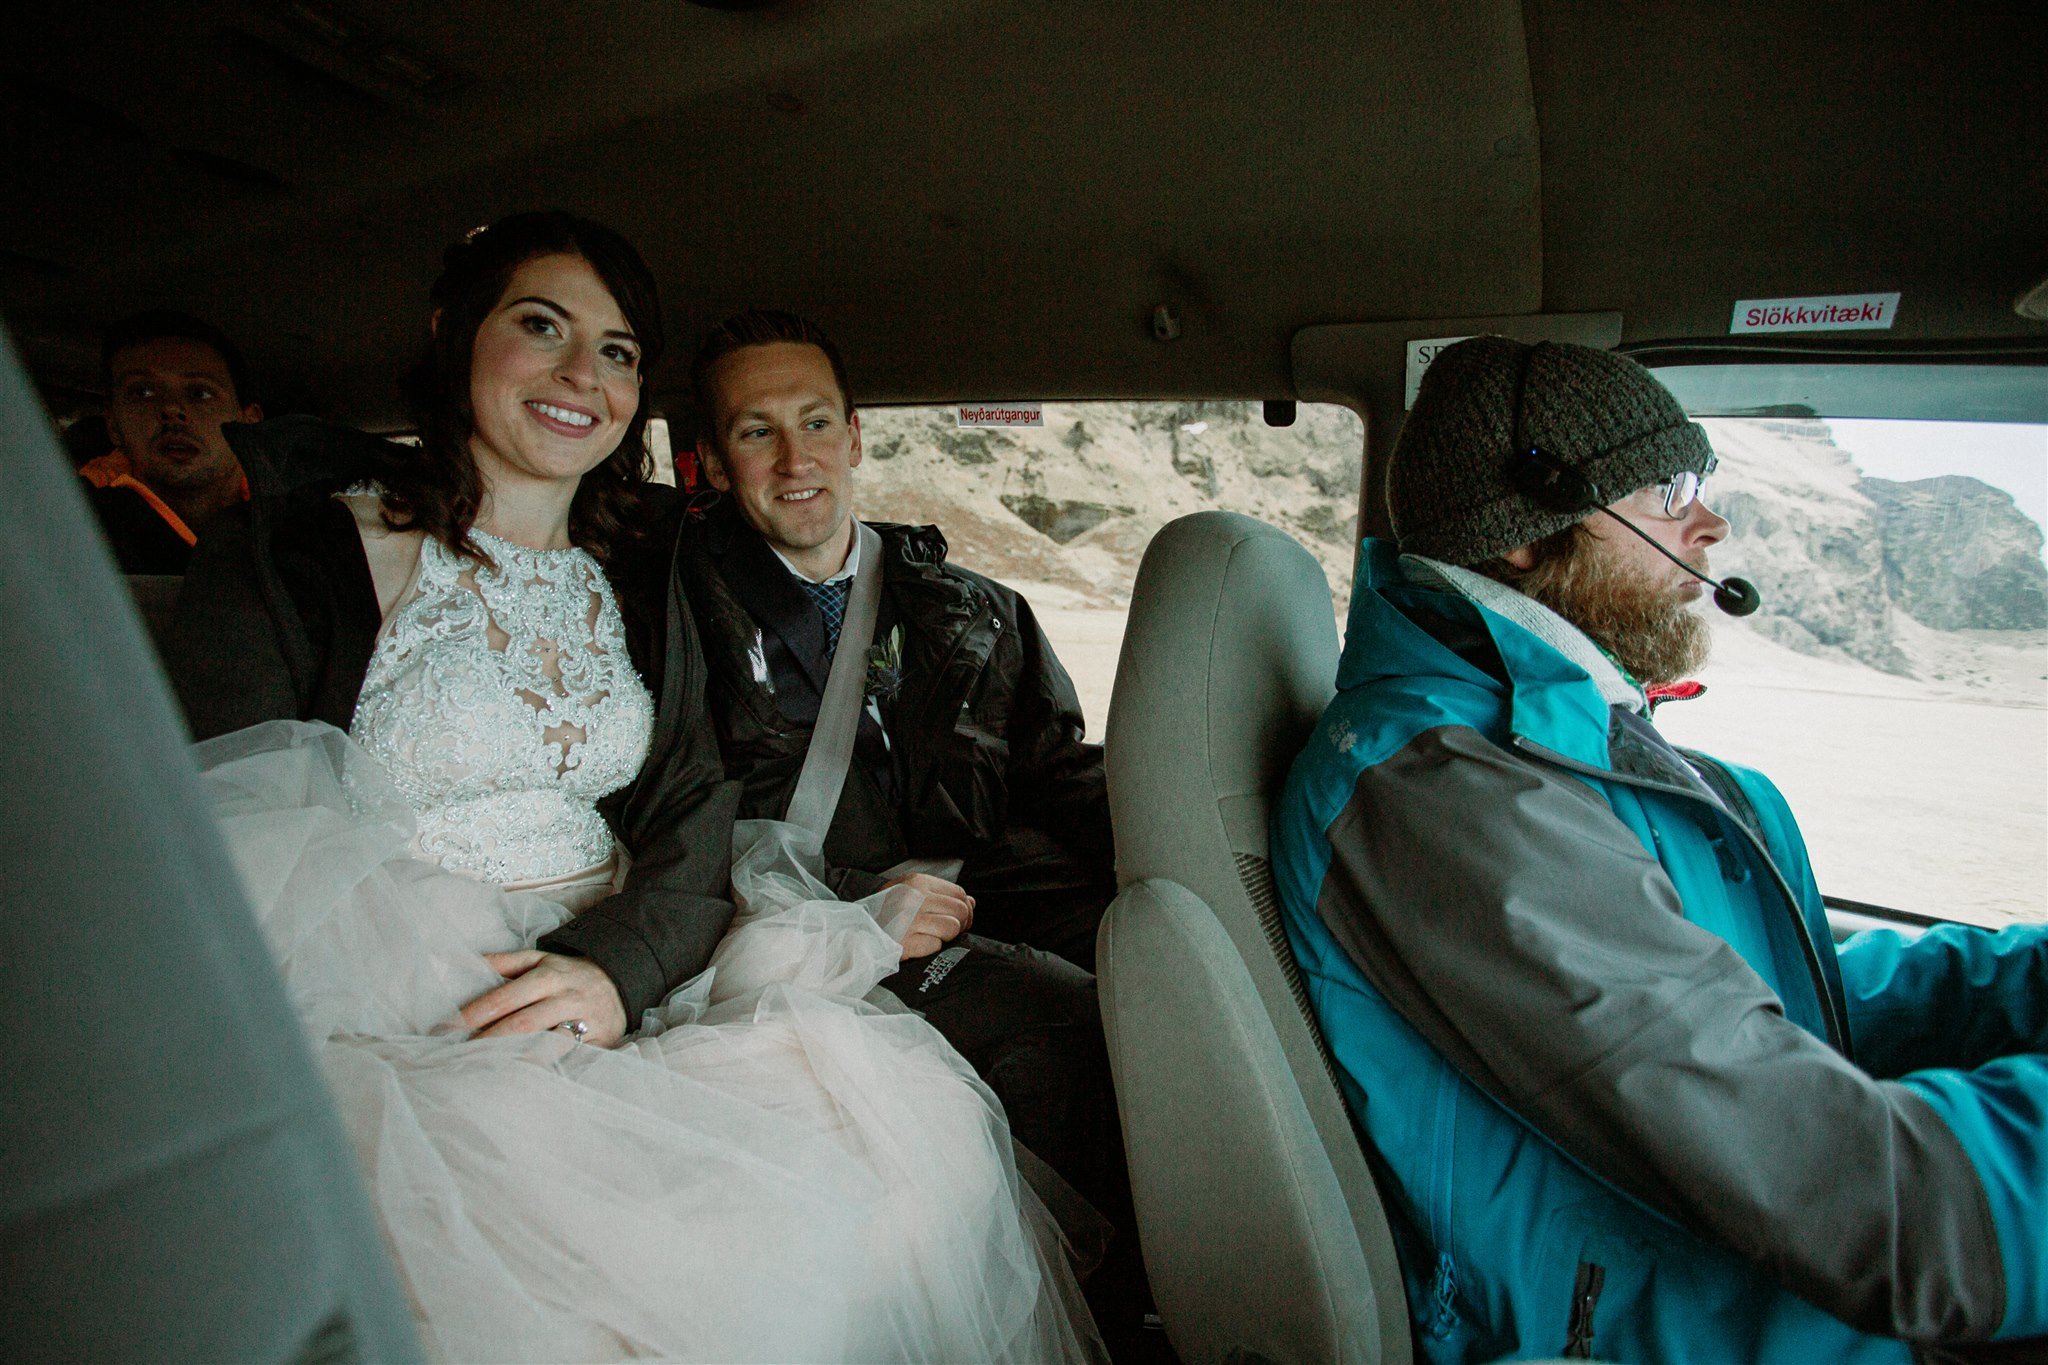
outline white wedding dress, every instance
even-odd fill
[[[789,826],[743,824],[734,878],[742,910],[707,972],[675,993],[616,1051],[577,1043],[563,1032],[473,1040],[456,1019],[459,1006],[501,983],[480,954],[523,947],[612,889],[620,856],[593,803],[632,778],[647,747],[653,704],[628,663],[617,607],[595,562],[578,550],[537,552],[478,535],[496,566],[479,566],[427,540],[416,576],[380,637],[351,729],[278,721],[205,743],[197,750],[223,829],[340,1108],[430,1355],[451,1360],[1063,1360],[1101,1355],[1050,1217],[1018,1178],[1001,1109],[963,1061],[920,1017],[866,1005],[862,997],[897,966],[898,946],[867,906],[838,902],[802,868]]]

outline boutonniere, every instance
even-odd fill
[[[903,626],[899,624],[893,627],[884,641],[869,647],[864,697],[881,705],[893,703],[903,682],[902,662]]]

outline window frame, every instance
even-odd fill
[[[1950,367],[2008,367],[2042,372],[2043,406],[2038,412],[2017,419],[2025,424],[2048,426],[2048,342],[2027,338],[2010,341],[1900,344],[1777,337],[1765,342],[1696,340],[1623,343],[1614,349],[1644,365],[1663,382],[1666,370],[1707,365],[1733,371],[1748,365],[1761,370],[1799,364],[1914,366],[1934,371]],[[1822,420],[1900,420],[2013,422],[2015,418],[1930,410],[1916,403],[1898,402],[1888,411],[1836,412],[1806,409],[1795,412],[1761,400],[1769,395],[1759,393],[1757,402],[1744,406],[1738,402],[1686,408],[1690,418],[1731,418],[1810,417]],[[1861,930],[1882,927],[1914,938],[1937,925],[1974,923],[1832,894],[1822,889],[1821,896],[1838,942]],[[1922,399],[1939,391],[1937,386],[1920,386],[1911,396]]]

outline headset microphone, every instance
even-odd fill
[[[1754,613],[1761,604],[1760,592],[1748,580],[1735,576],[1725,577],[1716,588],[1713,600],[1719,609],[1730,616],[1741,617]]]
[[[1761,604],[1760,592],[1747,580],[1733,575],[1717,580],[1701,572],[1667,549],[1625,517],[1603,505],[1596,508],[1619,522],[1675,564],[1696,578],[1714,588],[1713,600],[1717,608],[1727,615],[1740,618],[1754,613]]]

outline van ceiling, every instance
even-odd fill
[[[565,206],[613,223],[640,245],[660,278],[677,349],[724,313],[754,303],[809,311],[843,340],[860,398],[1290,395],[1289,338],[1309,324],[1618,309],[1625,343],[1724,338],[1734,299],[1899,290],[1904,300],[1886,343],[2041,341],[2048,325],[2016,316],[2012,303],[2048,271],[2048,5],[1732,0],[1683,7],[1626,0],[1408,0],[1328,6],[1217,0],[1002,4],[989,0],[797,0],[739,13],[670,0],[603,6],[557,0],[282,0],[149,6],[70,0],[17,9],[1,61],[14,193],[0,207],[0,310],[51,394],[95,390],[98,328],[140,306],[181,306],[221,324],[292,398],[371,425],[398,418],[394,376],[415,351],[440,247],[471,226],[524,207]],[[1161,302],[1179,310],[1180,337],[1155,341],[1149,319]],[[656,375],[656,399],[678,400],[685,365]]]

